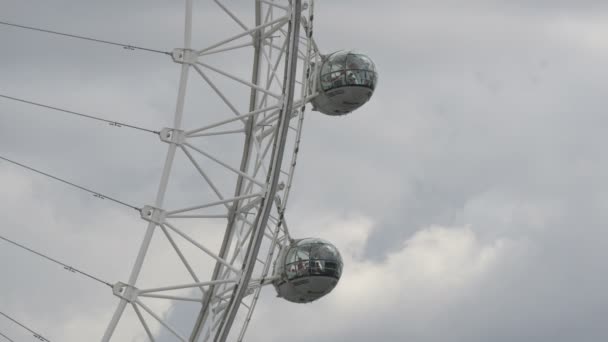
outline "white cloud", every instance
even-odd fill
[[[486,276],[500,271],[501,260],[521,253],[522,244],[505,239],[483,242],[470,226],[450,227],[433,226],[421,229],[403,243],[401,248],[388,254],[382,262],[373,262],[362,258],[361,253],[374,226],[372,219],[358,216],[348,218],[319,220],[305,223],[309,227],[323,227],[307,231],[307,235],[321,236],[328,239],[338,246],[345,262],[344,273],[336,289],[325,298],[309,305],[297,305],[269,298],[258,306],[256,322],[250,329],[250,340],[257,340],[270,336],[270,340],[280,340],[298,332],[295,341],[314,339],[322,341],[345,336],[354,337],[364,335],[371,331],[381,331],[377,335],[380,339],[391,335],[390,329],[401,330],[401,336],[412,334],[424,334],[431,335],[433,331],[424,331],[423,327],[431,326],[433,318],[440,314],[444,308],[473,290]],[[282,328],[273,330],[270,326]],[[311,329],[302,329],[304,325]]]

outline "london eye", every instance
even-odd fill
[[[289,228],[288,205],[302,139],[305,115],[345,115],[365,104],[371,97],[378,81],[377,69],[369,56],[353,51],[326,52],[314,40],[315,0],[254,0],[249,7],[233,9],[227,1],[212,0],[218,20],[232,24],[236,30],[226,32],[211,23],[196,23],[193,12],[196,1],[185,0],[182,45],[166,50],[158,50],[6,22],[1,23],[13,29],[37,30],[41,34],[64,35],[68,39],[86,39],[95,43],[119,45],[126,49],[164,54],[166,63],[175,64],[179,70],[177,98],[170,126],[149,129],[130,124],[128,119],[118,120],[96,117],[28,99],[2,95],[2,99],[105,122],[114,127],[134,128],[157,136],[156,144],[166,145],[164,156],[157,158],[162,170],[154,198],[142,203],[132,204],[70,180],[39,165],[31,165],[12,158],[3,158],[3,167],[14,167],[38,174],[122,206],[133,209],[144,223],[140,241],[131,242],[135,255],[128,278],[110,282],[100,279],[4,236],[1,238],[15,246],[64,266],[68,271],[81,274],[108,286],[108,298],[115,297],[117,304],[103,336],[91,336],[88,340],[115,341],[134,340],[133,331],[152,341],[160,341],[158,333],[177,341],[243,341],[262,290],[266,286],[274,287],[278,296],[297,305],[314,301],[330,293],[339,280],[344,266],[339,251],[322,237],[296,236]],[[157,245],[162,242],[178,263],[186,277],[150,280],[143,273],[161,273]],[[197,314],[177,328],[166,315],[167,308],[195,307]],[[201,25],[213,34],[215,40],[199,45],[192,36]],[[43,341],[51,341],[7,312],[7,317]],[[207,105],[203,99],[212,98],[220,105]],[[136,325],[138,329],[120,329],[125,325]]]

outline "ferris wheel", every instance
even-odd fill
[[[146,227],[128,279],[109,285],[119,301],[101,341],[124,341],[133,337],[120,332],[121,324],[137,324],[149,340],[157,342],[159,332],[175,341],[243,341],[263,287],[273,285],[279,297],[294,303],[310,303],[332,291],[341,275],[343,266],[339,251],[330,243],[318,238],[296,238],[289,230],[286,213],[301,140],[304,115],[309,104],[316,111],[329,115],[344,115],[360,107],[370,99],[377,84],[377,72],[373,62],[365,55],[348,51],[322,54],[313,38],[314,0],[255,0],[252,8],[236,10],[221,0],[212,0],[217,9],[217,18],[234,24],[238,31],[228,33],[218,30],[215,41],[202,46],[193,44],[193,0],[185,0],[183,46],[166,53],[180,68],[179,88],[172,126],[153,131],[167,147],[156,197],[148,203],[131,207],[137,210]],[[162,286],[149,285],[141,276],[144,266],[154,271],[153,239],[164,241],[177,259],[189,279],[165,279]],[[193,304],[197,312],[186,325],[177,327],[164,314],[167,307],[175,308]],[[188,91],[194,82],[206,85],[206,96],[213,96],[222,107],[203,105],[197,108],[185,108],[189,97],[201,97],[198,92]],[[172,181],[176,172],[190,172],[189,182],[204,185],[204,189],[179,198],[183,187]],[[215,229],[215,240],[204,233],[208,227]],[[163,301],[163,305],[153,305],[150,301]],[[144,49],[127,45],[127,49]]]

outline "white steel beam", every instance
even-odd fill
[[[212,189],[216,195],[220,200],[224,200],[224,197],[219,190],[216,185],[212,182],[210,178],[204,171],[200,165],[196,162],[191,154],[184,146],[180,146],[181,149],[186,155],[195,168],[204,179],[207,183]],[[225,204],[226,208],[229,209],[229,205]]]
[[[190,274],[194,281],[198,283],[200,280],[186,259],[183,254],[181,250],[177,245],[167,230],[163,225],[160,225],[161,229],[180,259],[187,270]],[[204,295],[205,291],[204,290],[201,286],[200,290],[201,290]]]
[[[187,136],[191,138],[194,137],[201,137],[216,136],[221,135],[238,134],[245,133],[245,129],[237,129],[235,130],[229,130],[213,132],[201,133],[194,134]]]
[[[156,294],[146,293],[144,294],[140,294],[140,297],[146,297],[151,298],[164,299],[182,301],[197,302],[202,303],[202,299],[200,298],[195,298],[178,296],[164,295]]]
[[[156,226],[155,222],[149,222],[128,282],[129,286],[134,286],[138,278]],[[177,145],[170,143],[164,165],[160,183],[155,202],[155,206],[158,208],[162,207],[174,159]],[[181,127],[186,89],[188,79],[189,65],[183,64],[181,70],[180,80],[177,103],[174,118],[174,128],[178,129]],[[127,301],[122,297],[120,302],[102,338],[102,342],[109,342],[126,307]],[[185,13],[184,47],[188,49],[191,47],[192,27],[192,12],[193,0],[186,0]]]
[[[230,306],[223,318],[216,337],[216,342],[225,342],[228,336],[242,299],[248,290],[247,286],[253,270],[264,234],[266,225],[273,203],[272,199],[277,190],[280,171],[289,125],[289,120],[292,110],[295,87],[295,80],[297,70],[300,22],[302,9],[302,0],[292,0],[292,6],[291,17],[289,23],[289,45],[285,71],[284,94],[285,98],[281,112],[276,148],[273,152],[269,177],[270,187],[268,195],[261,205],[260,213],[256,219],[255,231],[251,236],[251,240],[246,255],[242,277],[235,290],[230,302]]]
[[[219,89],[200,68],[196,64],[192,64],[193,67],[197,72],[208,84],[216,93],[230,109],[237,117],[237,118],[242,119],[242,115],[241,114],[232,103]]]
[[[251,42],[247,42],[245,43],[239,44],[219,49],[216,49],[212,50],[199,54],[200,57],[219,53],[224,52],[226,52],[243,48],[252,46],[254,44]]]
[[[264,3],[270,6],[276,7],[284,10],[287,11],[289,10],[289,7],[280,5],[275,2],[273,2],[265,0],[260,0],[260,2]]]
[[[253,194],[249,194],[235,197],[218,201],[208,203],[196,206],[189,207],[175,210],[167,212],[167,218],[171,218],[175,214],[196,210],[207,208],[228,203],[244,199],[261,196],[264,194],[262,193],[255,193]]]
[[[265,113],[269,111],[273,111],[278,112],[280,107],[277,105],[273,105],[273,106],[257,109],[241,115],[237,117],[224,120],[195,129],[185,132],[185,136],[189,136],[193,134],[207,130],[227,124],[236,121],[249,118],[249,117],[256,116],[262,113]]]
[[[265,88],[258,86],[250,82],[244,80],[231,74],[217,68],[204,63],[199,61],[195,64],[197,64],[211,70],[235,81],[251,88],[267,94],[278,99],[282,98],[282,95],[274,93],[270,91]]]
[[[156,314],[148,307],[143,303],[137,299],[136,303],[155,319],[168,330],[176,337],[182,342],[186,342],[186,338],[181,335],[177,332],[175,328],[174,328]]]
[[[139,296],[143,296],[145,294],[175,290],[191,288],[205,286],[217,285],[218,284],[237,283],[237,279],[228,279],[226,280],[218,280],[201,282],[188,284],[183,284],[170,286],[138,290]]]
[[[262,24],[253,28],[231,37],[221,41],[201,50],[196,52],[200,55],[204,53],[215,48],[250,34],[263,29],[266,27],[271,26],[280,22],[286,23],[290,20],[287,16],[283,16],[270,22]]]
[[[248,31],[248,27],[231,11],[220,1],[218,0],[214,0],[215,3],[229,16],[243,29]]]
[[[263,188],[267,185],[264,182],[257,180],[246,173],[237,169],[233,167],[204,151],[194,146],[187,142],[184,145],[196,151],[202,155],[210,159],[218,164],[235,173],[243,177],[248,179]]]
[[[241,271],[223,259],[203,245],[199,243],[186,234],[181,231],[174,226],[167,222],[165,225],[188,241],[214,259],[218,262],[231,269],[235,273],[240,275]]]
[[[151,342],[155,342],[155,341],[154,337],[143,316],[141,312],[135,303],[131,303],[132,306],[134,310],[146,333]]]

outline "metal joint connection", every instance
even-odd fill
[[[116,296],[120,298],[125,300],[130,303],[134,302],[137,298],[139,293],[139,290],[133,286],[120,282],[119,282],[112,286],[113,294]]]
[[[198,55],[196,51],[192,49],[185,49],[177,48],[172,51],[171,55],[174,62],[181,64],[195,64],[198,60]]]
[[[280,97],[277,101],[277,107],[282,108],[284,107],[285,101],[285,97],[284,95]]]
[[[145,205],[142,209],[140,213],[141,214],[141,218],[149,222],[152,222],[157,224],[158,225],[164,224],[165,223],[165,219],[167,215],[166,211],[162,209],[147,205]]]
[[[159,134],[161,141],[168,143],[171,143],[179,145],[183,144],[185,142],[186,138],[185,132],[182,130],[175,129],[171,128],[163,128]]]

